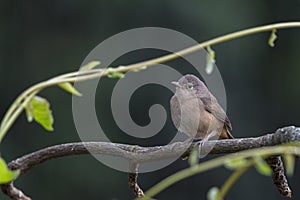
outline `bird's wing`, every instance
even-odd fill
[[[229,119],[224,111],[217,101],[214,97],[202,97],[200,98],[204,105],[206,110],[213,115],[218,119],[223,122],[228,129],[232,130],[232,127],[230,122]]]

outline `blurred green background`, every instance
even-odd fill
[[[134,28],[151,26],[169,28],[183,33],[200,42],[231,32],[255,26],[278,22],[300,20],[300,0],[280,1],[263,1],[257,0],[242,2],[234,0],[224,1],[178,1],[140,1],[132,0],[127,2],[118,0],[106,1],[80,1],[62,0],[42,1],[0,0],[0,114],[1,118],[17,95],[31,85],[59,74],[77,70],[88,53],[98,44],[109,37],[122,31]],[[300,68],[299,54],[300,50],[300,29],[279,30],[275,48],[268,47],[267,42],[270,33],[262,33],[238,39],[213,46],[217,54],[217,65],[222,74],[227,94],[227,111],[233,125],[233,135],[237,137],[250,137],[272,132],[279,127],[290,125],[300,125],[299,113],[300,86],[299,82]],[[68,157],[52,160],[39,166],[19,178],[15,184],[34,199],[48,200],[53,199],[98,199],[130,199],[134,197],[128,186],[127,174],[107,167],[89,155]],[[60,89],[50,88],[40,94],[49,100],[55,117],[55,132],[48,133],[35,123],[27,123],[24,114],[17,120],[1,145],[1,155],[8,161],[25,154],[47,146],[79,140],[72,118],[71,96]],[[174,185],[156,196],[157,199],[205,199],[207,191],[213,186],[220,186],[232,172],[224,168],[219,168],[189,178]],[[286,199],[279,195],[270,178],[262,176],[254,170],[249,170],[233,187],[226,199]],[[148,124],[148,108],[151,104],[161,102],[169,113],[168,102],[172,93],[159,86],[141,88],[140,95],[137,90],[135,103],[130,106],[133,118],[140,119],[139,124]],[[178,160],[171,165],[158,171],[139,175],[140,186],[145,190],[169,175],[188,166],[186,161]],[[112,140],[127,143],[135,143],[120,132],[113,124],[110,111],[107,109],[103,111],[107,116],[105,127],[113,133]],[[166,133],[175,131],[169,117],[163,131],[146,144],[152,145],[166,143],[170,138]],[[293,199],[300,199],[299,161],[297,160],[295,174],[288,179],[293,190]],[[156,56],[157,52],[148,51],[145,57],[132,56],[124,59],[130,63]],[[98,95],[96,100],[106,107],[110,107],[109,102]],[[113,86],[116,80],[105,80],[108,88]],[[178,70],[181,60],[171,62]],[[0,192],[0,199],[9,199]],[[189,70],[182,67],[181,71],[186,74]],[[104,93],[110,94],[109,90]]]

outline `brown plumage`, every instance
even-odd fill
[[[232,139],[233,137],[230,132],[232,128],[231,124],[226,114],[222,108],[219,104],[217,100],[209,91],[203,82],[193,75],[188,74],[180,78],[178,82],[172,82],[176,87],[176,91],[170,102],[171,114],[173,122],[176,128],[181,132],[188,134],[189,138],[193,138],[205,140],[208,140],[210,137],[217,136],[221,139]]]

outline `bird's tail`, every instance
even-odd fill
[[[222,130],[221,134],[219,138],[222,139],[234,139],[234,138],[230,132],[225,126]]]

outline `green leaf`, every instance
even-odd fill
[[[217,187],[213,187],[211,188],[210,188],[207,194],[207,199],[210,200],[217,200],[219,191],[219,188]]]
[[[0,157],[0,184],[3,184],[8,183],[14,180],[19,176],[20,172],[19,170],[10,170],[7,166],[6,162]]]
[[[87,64],[81,67],[79,71],[87,71],[92,69],[101,64],[101,62],[99,61],[92,61]]]
[[[276,31],[276,29],[273,29],[269,38],[268,42],[269,46],[273,47],[276,45],[274,43],[277,38]]]
[[[192,150],[189,157],[188,161],[189,161],[190,166],[194,166],[194,165],[198,164],[199,158],[199,147],[197,146],[195,146]]]
[[[243,158],[239,158],[237,159],[229,160],[225,162],[225,167],[231,170],[232,170],[243,167],[247,165],[249,161]]]
[[[213,51],[209,45],[207,48],[206,62],[206,66],[205,70],[207,74],[211,74],[213,70],[215,62],[215,54],[214,49]]]
[[[108,75],[109,78],[124,78],[125,75],[123,73],[119,72],[109,72]]]
[[[294,174],[295,162],[295,157],[293,155],[289,154],[284,154],[283,157],[284,158],[284,162],[286,170],[287,175],[292,176]]]
[[[52,127],[54,120],[52,115],[52,111],[50,110],[50,106],[47,100],[43,98],[38,96],[34,96],[27,106],[25,107],[27,118],[28,121],[31,122],[33,118],[37,123],[38,123],[43,126],[46,130],[51,131],[53,131],[53,125]]]
[[[254,165],[257,171],[261,174],[266,176],[270,176],[272,174],[272,170],[268,164],[267,164],[263,158],[259,157],[255,157],[254,159],[255,163],[255,165]]]
[[[66,91],[77,96],[82,96],[82,94],[76,90],[74,86],[70,83],[66,82],[68,83],[62,83],[57,85]]]

